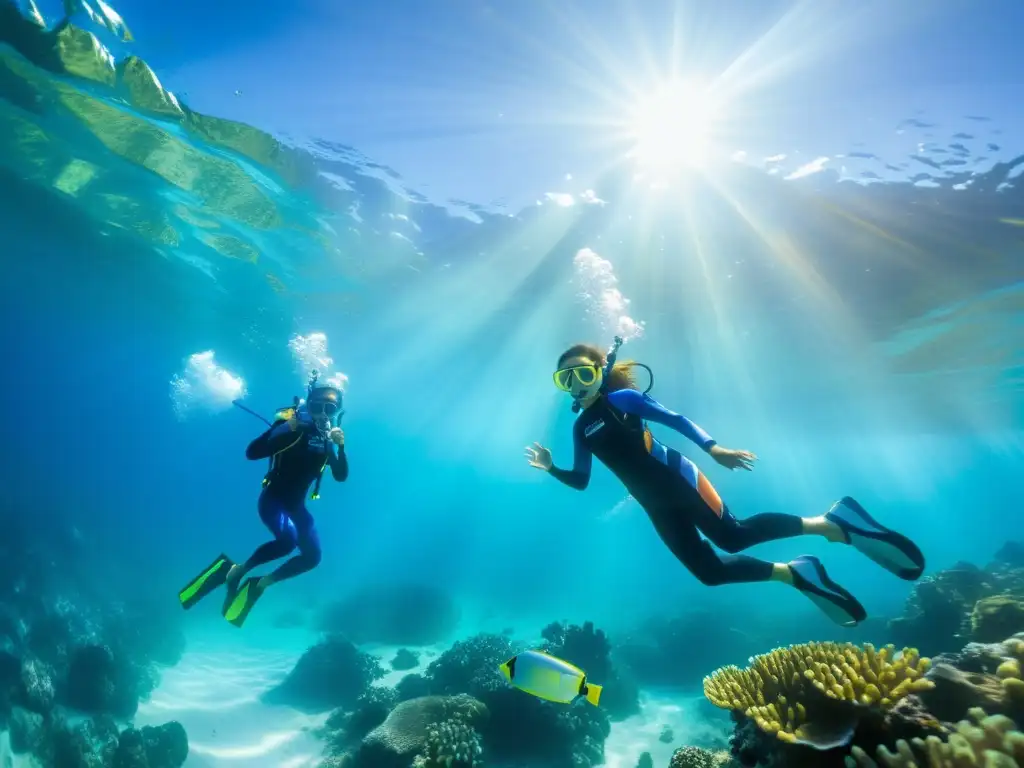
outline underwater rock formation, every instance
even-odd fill
[[[1020,600],[1008,595],[997,595],[980,599],[974,606],[970,615],[971,641],[985,643],[995,642],[1024,630],[1024,600]]]
[[[112,763],[115,768],[178,768],[184,764],[188,754],[188,741],[183,727],[178,722],[171,722],[157,727],[129,728],[121,733]]]
[[[413,584],[390,584],[366,587],[327,607],[320,619],[321,631],[342,634],[357,644],[370,643],[416,646],[428,645],[447,640],[458,624],[459,612],[452,600],[441,590],[429,586]]]
[[[969,709],[981,708],[990,714],[1007,715],[1018,721],[1024,721],[1024,681],[1021,676],[1024,665],[1024,632],[1000,643],[983,644],[971,643],[960,654],[940,657],[928,677],[935,683],[934,689],[921,695],[923,703],[936,717],[945,722],[954,722],[962,718]]]
[[[480,764],[483,749],[476,728],[488,718],[488,711],[482,703],[468,696],[462,695],[451,697],[425,697],[402,702],[391,711],[386,720],[367,735],[352,754],[350,764],[355,768],[409,768],[410,764],[427,768],[447,768],[446,758],[451,758],[450,768],[466,768]]]
[[[554,768],[587,768],[604,763],[604,742],[610,732],[610,719],[604,708],[582,703],[572,707],[547,702],[511,687],[499,671],[499,666],[524,648],[514,646],[505,635],[481,634],[459,641],[431,662],[423,674],[407,674],[391,692],[374,685],[357,703],[331,715],[323,734],[328,740],[325,765],[371,766],[382,768],[404,761],[400,768],[410,768],[409,759],[417,759],[420,768],[431,768],[440,759],[443,766],[473,766],[483,759],[496,763],[542,764]],[[555,625],[547,629],[546,647],[582,648],[593,654],[595,663],[607,663],[606,637],[592,626]],[[458,702],[471,703],[472,717],[464,711],[449,711]],[[387,713],[388,700],[399,702]]]
[[[491,713],[491,720],[483,727],[482,734],[487,752],[497,759],[547,762],[579,768],[601,764],[604,758],[603,745],[611,729],[608,714],[598,707],[568,707],[544,701],[509,686],[498,670],[498,666],[519,651],[505,636],[482,634],[457,643],[430,664],[425,675],[433,692],[450,694],[467,693],[484,702]],[[571,634],[594,635],[578,627],[569,627],[564,630]],[[503,724],[517,722],[517,728],[509,729]],[[530,738],[522,739],[522,733],[530,733]]]
[[[568,625],[555,622],[542,629],[542,637],[545,643],[542,649],[554,656],[569,662],[585,672],[588,679],[603,687],[601,706],[613,720],[622,720],[639,712],[639,688],[633,680],[621,672],[612,662],[612,645],[603,631],[595,628],[592,622],[585,622],[582,626]]]
[[[417,654],[405,648],[401,648],[396,653],[390,663],[392,669],[396,671],[405,671],[415,668],[419,663],[419,658]]]
[[[731,755],[727,752],[721,751],[715,752],[692,746],[686,746],[675,751],[670,760],[668,768],[733,768],[737,765]]]
[[[74,649],[69,662],[64,699],[71,708],[90,713],[106,713],[121,717],[133,717],[138,706],[138,694],[140,683],[151,689],[156,681],[147,680],[143,683],[146,672],[138,669],[123,657],[115,658],[114,652],[107,646],[91,644]]]
[[[9,728],[12,750],[17,754],[32,754],[43,766],[143,768],[175,768],[183,763],[189,747],[183,727],[176,723],[137,732],[129,729],[120,734],[112,717],[126,719],[135,715],[139,703],[158,685],[158,667],[177,663],[185,647],[179,612],[151,606],[145,601],[114,602],[109,595],[124,593],[124,582],[113,568],[101,569],[86,556],[91,550],[83,534],[61,525],[56,513],[44,536],[20,524],[21,516],[11,514],[0,547],[0,728]],[[147,748],[141,751],[131,746],[141,738]],[[50,564],[59,560],[64,568],[54,569]]]
[[[128,728],[119,733],[115,720],[105,716],[83,721],[72,727],[62,712],[55,711],[45,716],[15,707],[10,720],[10,744],[14,754],[31,754],[44,766],[53,766],[61,768],[181,768],[189,753],[187,736],[180,723],[173,721],[158,727]]]
[[[1024,601],[1024,565],[1021,561],[1022,542],[1009,542],[997,552],[995,559],[982,569],[965,561],[924,578],[915,584],[901,617],[893,619],[889,624],[893,640],[898,644],[918,647],[926,654],[950,653],[961,649],[970,640],[992,641],[1015,632],[1024,631],[1024,611],[1018,611],[1013,602]]]
[[[355,645],[345,638],[337,635],[331,635],[307,650],[282,682],[264,694],[262,699],[268,703],[286,705],[307,711],[322,712],[341,707],[352,707],[368,690],[373,682],[384,675],[384,671],[376,658],[358,650]]]
[[[395,690],[384,686],[372,685],[355,703],[351,709],[340,708],[331,713],[318,735],[328,743],[324,753],[331,755],[341,755],[357,745],[370,732],[385,721],[391,711],[400,701]]]

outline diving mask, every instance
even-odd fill
[[[580,365],[557,370],[553,375],[553,379],[556,387],[561,390],[568,392],[572,390],[573,378],[585,387],[590,387],[597,381],[599,370],[598,366],[594,365]]]
[[[334,401],[326,399],[315,399],[307,402],[307,408],[311,416],[315,418],[324,417],[331,419],[339,412],[340,408],[339,404]]]

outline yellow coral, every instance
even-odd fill
[[[887,709],[904,696],[933,688],[934,684],[923,677],[930,666],[930,660],[920,657],[916,649],[907,648],[897,655],[892,644],[877,650],[870,643],[860,647],[851,643],[812,642],[774,650],[751,659],[747,669],[730,666],[720,668],[704,679],[704,695],[717,707],[741,711],[756,722],[760,729],[786,742],[800,741],[807,730],[806,725],[813,721],[813,713],[809,713],[816,691],[836,702]]]
[[[961,721],[946,742],[935,736],[909,742],[901,740],[896,743],[896,754],[883,747],[878,747],[877,756],[879,761],[887,768],[962,768],[1021,768],[1024,764],[1024,734],[1016,730],[1013,721],[1003,715],[986,716],[983,710],[975,708],[968,712],[973,721]],[[854,747],[845,761],[847,768],[880,768],[880,764],[860,747]]]
[[[1024,664],[1024,640],[1014,637],[1004,642],[1003,647],[1010,655],[1000,664],[996,671],[997,676],[1002,679],[1002,684],[1008,696],[1015,701],[1024,702],[1024,679],[1022,679],[1022,664]]]

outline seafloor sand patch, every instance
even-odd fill
[[[161,684],[148,701],[142,703],[135,720],[136,726],[157,725],[172,720],[180,721],[187,732],[190,750],[185,768],[305,768],[317,765],[321,759],[322,742],[310,731],[321,726],[327,715],[307,715],[287,707],[270,706],[259,700],[262,694],[282,680],[298,659],[298,653],[247,649],[232,651],[198,648],[187,653],[179,664],[164,672]]]
[[[316,635],[296,633],[285,638],[281,632],[275,639],[276,648],[260,649],[258,638],[235,636],[235,647],[226,646],[220,636],[206,643],[190,643],[190,649],[176,666],[163,672],[161,683],[150,699],[141,704],[134,723],[138,727],[178,720],[188,734],[190,752],[184,768],[312,768],[322,760],[323,742],[312,733],[321,726],[329,714],[309,715],[285,706],[272,706],[261,701],[262,694],[280,682],[293,667],[305,649],[316,642]],[[423,671],[441,650],[432,648],[411,648],[419,657],[419,666],[410,670],[395,671],[389,666],[398,646],[369,646],[361,649],[378,657],[387,674],[376,684],[394,686],[405,675]],[[282,639],[289,650],[279,650]]]
[[[612,724],[611,732],[605,743],[606,768],[635,768],[642,752],[650,752],[655,766],[667,766],[674,751],[682,746],[707,743],[722,731],[721,727],[708,721],[701,712],[703,705],[701,696],[655,692],[645,693],[641,701],[641,713],[626,720]],[[673,738],[670,743],[662,743],[659,738],[665,725],[672,730]]]

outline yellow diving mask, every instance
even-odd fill
[[[553,375],[553,379],[556,387],[561,390],[567,392],[571,391],[573,379],[574,377],[583,387],[589,387],[595,384],[598,378],[599,372],[598,366],[594,365],[583,365],[565,368],[557,370]]]

